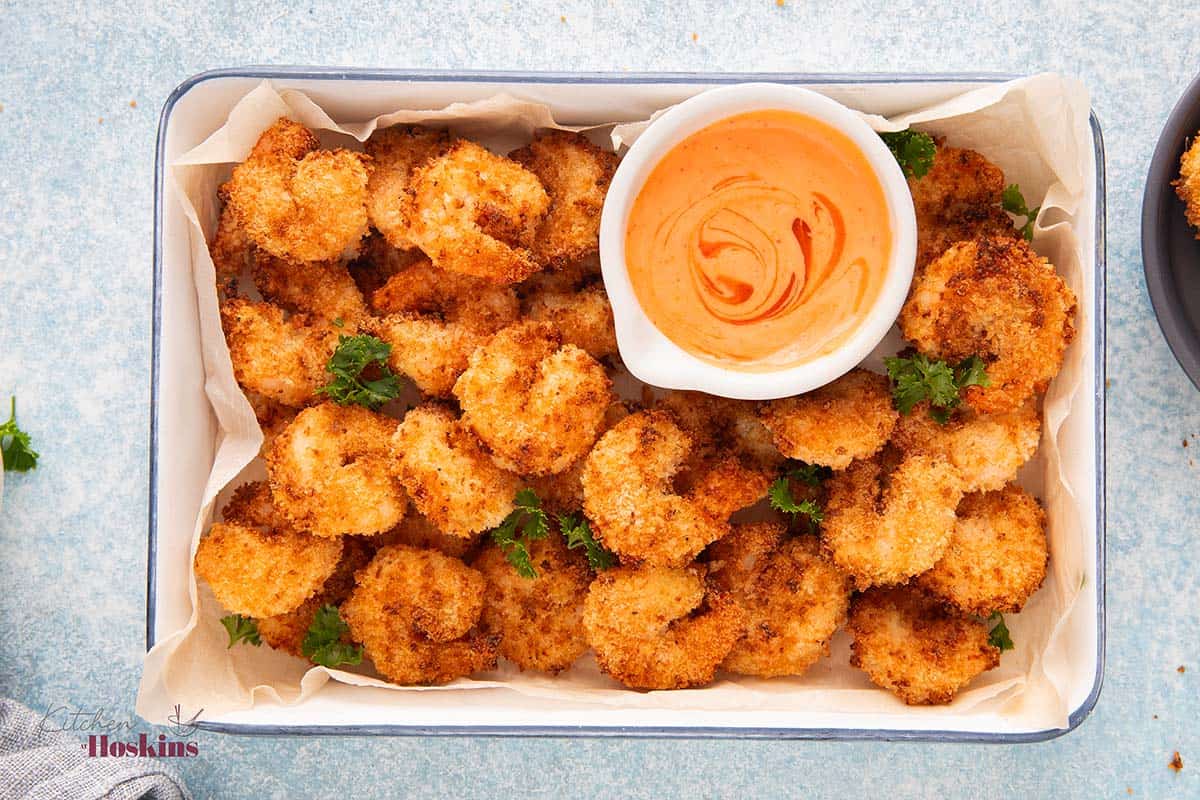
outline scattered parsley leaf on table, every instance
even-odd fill
[[[599,571],[607,569],[615,565],[617,559],[614,554],[595,540],[593,533],[587,520],[581,516],[572,514],[559,516],[560,528],[565,538],[568,549],[576,549],[581,546],[585,548],[588,563],[594,570]]]
[[[1014,644],[1012,640],[1008,629],[1000,612],[994,612],[988,617],[988,622],[991,626],[989,632],[989,644],[1000,649],[1001,651],[1005,651],[1014,649]]]
[[[549,531],[547,516],[542,508],[540,499],[532,489],[524,488],[517,492],[514,501],[516,507],[492,533],[493,540],[501,549],[508,561],[522,577],[532,579],[537,577],[527,545],[534,540],[545,539]]]
[[[31,439],[28,433],[23,431],[17,426],[15,410],[15,395],[10,399],[10,416],[7,422],[0,424],[0,456],[5,471],[26,472],[36,467],[39,454],[30,447]]]
[[[356,665],[361,663],[363,655],[363,647],[342,641],[342,637],[349,632],[349,627],[341,618],[337,606],[327,604],[321,607],[315,615],[302,643],[302,653],[314,663],[328,668],[332,668],[344,664]]]
[[[220,621],[228,633],[229,641],[227,648],[231,648],[241,640],[254,646],[258,646],[262,644],[256,621],[252,618],[236,614],[222,617]]]
[[[1026,220],[1024,224],[1020,229],[1022,235],[1027,241],[1031,241],[1033,237],[1033,226],[1041,206],[1029,209],[1018,184],[1010,184],[1004,190],[1002,196],[1002,205],[1005,211],[1015,216],[1022,217]]]
[[[326,372],[334,376],[330,383],[317,389],[318,393],[327,395],[332,401],[341,405],[357,404],[375,410],[388,401],[397,398],[400,392],[400,381],[387,365],[392,346],[372,335],[339,336],[339,344],[326,365]],[[364,377],[365,371],[379,376],[371,378]]]
[[[892,384],[892,393],[897,409],[904,415],[910,414],[914,406],[923,401],[928,401],[930,405],[930,416],[943,425],[947,422],[951,412],[961,404],[960,391],[968,386],[976,385],[985,387],[990,384],[984,363],[977,355],[969,357],[953,368],[944,361],[930,359],[922,354],[918,353],[908,357],[897,356],[885,359],[885,365]]]
[[[899,164],[906,178],[920,178],[927,174],[934,164],[936,145],[931,135],[910,129],[900,131],[880,133],[881,137]]]

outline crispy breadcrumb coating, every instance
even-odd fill
[[[359,406],[341,406],[328,402],[302,410],[278,437],[265,460],[275,502],[298,528],[323,536],[339,536],[352,533],[369,534],[386,531],[401,522],[407,505],[405,495],[393,472],[388,445],[398,425],[395,420]]]
[[[435,525],[415,510],[410,508],[402,522],[396,528],[372,538],[375,543],[380,547],[392,544],[401,544],[420,549],[436,550],[452,557],[468,560],[476,549],[483,535],[475,535],[466,538],[441,532]]]
[[[289,262],[266,253],[257,253],[252,268],[252,276],[256,286],[264,299],[294,313],[304,313],[308,318],[342,322],[343,332],[347,332],[368,314],[364,299],[345,265],[339,262]]]
[[[372,233],[363,240],[358,257],[348,263],[347,268],[363,297],[370,301],[375,292],[384,286],[393,275],[412,266],[419,261],[428,260],[418,248],[399,249],[392,246],[381,234]]]
[[[295,417],[299,410],[294,407],[290,407],[271,399],[252,392],[247,392],[246,397],[254,412],[263,434],[263,441],[260,451],[260,455],[265,456],[270,449],[275,439]]]
[[[1197,136],[1181,157],[1179,178],[1173,184],[1177,194],[1185,205],[1185,211],[1188,222],[1196,229],[1196,238],[1200,239],[1200,136]]]
[[[1000,650],[989,643],[987,626],[982,622],[949,609],[911,586],[872,589],[853,598],[847,628],[853,638],[851,665],[863,670],[875,684],[892,692],[909,705],[950,703],[957,692],[979,674],[1000,665]]]
[[[481,633],[476,626],[483,608],[484,576],[460,561],[435,551],[392,545],[379,551],[369,565],[357,573],[357,586],[341,608],[341,616],[348,625],[353,639],[363,644],[366,653],[380,673],[397,684],[437,685],[496,667],[496,638]]]
[[[318,320],[311,320],[302,314],[285,317],[284,312],[274,305],[231,297],[221,307],[221,318],[236,380],[245,389],[286,405],[296,407],[305,405],[314,399],[316,390],[328,381],[325,366],[337,345],[338,337],[337,329]]]
[[[561,333],[564,343],[572,344],[586,351],[594,358],[603,359],[618,352],[613,316],[607,295],[602,285],[594,284],[580,289],[555,287],[550,285],[531,289],[525,294],[522,305],[528,318],[554,324]]]
[[[701,571],[695,567],[685,569],[645,566],[636,568],[624,567],[604,571],[593,581],[585,601],[583,620],[589,644],[593,647],[600,670],[632,689],[671,689],[701,686],[711,682],[717,668],[744,631],[745,614],[730,594],[707,588]]]
[[[537,475],[523,476],[524,485],[532,489],[542,502],[543,507],[557,513],[571,513],[583,510],[584,500],[582,476],[586,460],[586,454],[560,473],[551,475]],[[630,411],[625,402],[620,400],[614,400],[606,410],[601,434],[629,415]]]
[[[367,207],[371,223],[394,248],[411,248],[417,246],[409,237],[410,229],[408,191],[412,172],[430,159],[443,153],[450,147],[451,141],[448,133],[415,126],[395,126],[375,131],[365,143],[365,151],[374,159],[374,167],[367,185],[368,196]]]
[[[392,439],[392,454],[397,464],[401,481],[416,508],[445,534],[466,538],[499,525],[514,508],[514,496],[522,486],[517,476],[497,466],[474,436],[450,410],[436,405],[424,405],[408,411]]]
[[[1043,392],[1062,366],[1065,349],[1073,338],[1076,298],[1047,260],[1039,256],[1023,239],[987,238],[955,245],[931,264],[913,286],[899,319],[902,332],[923,354],[955,363],[977,354],[985,363],[990,386],[968,386],[963,394],[968,405],[982,412],[995,413],[1016,409],[1035,393]]]
[[[525,321],[501,330],[490,342],[474,352],[453,390],[463,410],[462,421],[490,450],[498,465],[520,474],[555,474],[563,471],[589,451],[599,435],[608,408],[613,399],[611,383],[603,367],[584,351],[572,345],[563,345],[558,329],[546,323]]]
[[[1036,499],[1013,483],[1000,490],[967,494],[958,507],[958,518],[947,550],[933,568],[917,578],[917,584],[931,594],[951,603],[966,613],[987,616],[994,612],[1019,612],[1028,598],[1040,587],[1045,576],[1048,557],[1045,514]]]
[[[214,265],[218,296],[221,300],[236,295],[240,276],[253,265],[255,256],[255,246],[247,235],[232,207],[226,202],[219,216],[217,227],[212,240],[209,244],[209,252]]]

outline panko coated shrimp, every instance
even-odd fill
[[[557,513],[570,513],[583,510],[584,501],[582,475],[586,460],[586,454],[560,473],[549,475],[532,475],[523,477],[524,485],[532,489],[542,502],[543,507]],[[616,400],[609,405],[605,413],[601,434],[629,415],[630,411],[625,402],[620,400]]]
[[[601,670],[630,688],[650,690],[696,687],[711,683],[716,670],[744,631],[746,615],[730,594],[708,588],[699,568],[679,569],[647,566],[635,568],[623,567],[602,571],[592,583],[584,605],[583,625]]]
[[[950,703],[957,691],[978,675],[999,665],[1001,650],[990,644],[987,624],[949,608],[911,586],[872,589],[855,597],[851,604],[847,628],[853,638],[851,665],[864,671],[873,683],[892,692],[909,705]]]
[[[967,403],[980,412],[995,413],[1016,409],[1036,393],[1043,392],[1062,366],[1065,349],[1074,336],[1075,296],[1049,262],[1038,255],[1023,239],[988,238],[956,244],[928,266],[922,277],[915,281],[898,321],[903,334],[925,355],[955,363],[976,355],[986,364],[989,386],[968,386],[962,395]]]
[[[397,684],[440,685],[477,672],[493,669],[496,665],[497,641],[477,628],[483,604],[485,577],[459,560],[435,551],[392,545],[379,551],[369,565],[356,574],[357,586],[341,607],[341,616],[348,625],[353,639],[361,643],[378,671]]]
[[[917,584],[931,594],[953,604],[966,613],[987,616],[993,612],[1018,612],[1043,582],[1046,572],[1048,552],[1045,530],[1046,516],[1036,499],[1013,483],[1001,490],[968,494],[962,499],[949,547],[934,567],[917,578]]]
[[[252,276],[256,286],[264,299],[293,313],[303,313],[310,319],[318,319],[330,322],[340,321],[343,333],[352,333],[357,323],[368,315],[363,297],[345,265],[339,262],[289,262],[266,253],[257,253],[252,268]]]
[[[250,239],[260,248],[280,258],[295,261],[323,261],[337,259],[356,252],[359,242],[368,232],[366,201],[370,159],[364,155],[344,150],[320,150],[317,138],[301,124],[281,117],[262,134],[246,160],[235,167],[227,187],[228,199]]]
[[[953,465],[922,455],[906,456],[890,474],[886,474],[881,457],[854,462],[845,471],[835,474],[825,485],[828,494],[821,531],[825,547],[834,562],[853,577],[858,588],[902,582],[932,567],[945,551],[949,543],[955,522],[955,510],[962,496],[961,478]]]
[[[314,399],[316,390],[329,381],[324,368],[338,343],[338,332],[336,328],[319,320],[312,320],[304,315],[285,316],[283,310],[269,303],[254,302],[240,298],[231,298],[221,306],[221,318],[236,380],[245,389],[288,406],[296,407],[305,405]]]
[[[413,171],[430,159],[445,152],[452,145],[448,133],[415,126],[395,126],[375,131],[365,143],[365,151],[374,159],[374,167],[367,185],[368,196],[367,207],[371,223],[394,248],[411,248],[417,246],[409,237],[410,222],[409,215],[408,190]]]
[[[496,283],[509,284],[521,281],[542,268],[529,248],[538,226],[549,208],[550,199],[536,175],[515,162],[492,153],[474,142],[459,140],[447,151],[416,170],[411,177],[410,193],[411,211],[405,211],[410,224],[408,235],[440,268],[488,279]]]
[[[218,297],[222,299],[235,296],[240,276],[254,265],[255,248],[232,207],[226,200],[218,219],[218,224],[212,240],[209,244],[209,253],[214,265]],[[226,196],[224,184],[220,193],[224,200]]]
[[[563,471],[589,451],[599,435],[608,408],[613,399],[611,383],[603,367],[587,353],[572,345],[563,345],[560,334],[553,325],[526,320],[502,330],[470,356],[469,365],[455,384],[454,392],[462,408],[462,421],[489,449],[499,465],[519,474],[555,474]]]
[[[587,352],[595,359],[603,359],[618,352],[613,316],[607,295],[602,285],[596,283],[577,290],[573,286],[559,287],[548,281],[531,286],[541,276],[535,276],[526,285],[522,305],[528,318],[552,324],[561,332],[564,343],[571,344]]]
[[[277,438],[267,457],[267,470],[275,503],[299,528],[323,536],[339,536],[352,533],[371,534],[386,531],[400,522],[408,504],[398,480],[394,476],[388,445],[398,425],[395,420],[359,406],[341,406],[328,402],[302,410]]]
[[[537,573],[535,578],[525,578],[517,572],[497,545],[489,543],[471,565],[487,578],[481,624],[481,629],[499,637],[500,655],[521,667],[555,674],[571,666],[588,648],[583,625],[583,602],[593,577],[582,550],[569,550],[557,529],[546,538],[530,542],[529,549],[531,561]]]
[[[535,256],[540,262],[556,268],[582,259],[597,252],[600,220],[604,199],[618,162],[616,154],[601,150],[581,134],[563,131],[544,131],[537,134],[530,144],[509,154],[509,158],[525,166],[541,180],[551,200],[549,211],[538,227],[532,248]]]
[[[515,495],[522,485],[517,476],[498,467],[475,437],[449,409],[435,405],[427,405],[408,410],[392,441],[392,456],[398,467],[401,482],[418,510],[445,534],[466,538],[498,526],[514,508]]]
[[[899,416],[893,406],[888,377],[857,367],[828,385],[804,394],[766,402],[760,408],[761,419],[773,435],[775,444],[786,457],[843,470],[855,459],[871,457],[887,443]]]
[[[196,575],[207,582],[217,600],[229,611],[257,618],[283,614],[296,608],[319,591],[336,568],[342,553],[342,542],[314,536],[294,529],[272,506],[265,485],[258,483],[239,487],[226,510],[226,521],[215,523],[199,543],[195,558]]]

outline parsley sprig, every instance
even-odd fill
[[[0,456],[5,471],[26,472],[36,467],[39,454],[30,447],[31,439],[28,433],[23,431],[17,426],[15,410],[15,395],[10,399],[10,417],[8,421],[0,425]]]
[[[516,493],[514,503],[516,507],[492,533],[493,540],[500,548],[509,562],[522,577],[532,579],[537,577],[528,548],[532,541],[547,538],[549,527],[546,512],[542,509],[540,499],[532,489],[524,488]]]
[[[313,663],[330,668],[344,664],[355,665],[362,663],[363,647],[342,641],[342,637],[349,632],[349,627],[341,618],[337,606],[326,604],[318,610],[303,640],[301,650],[304,656],[310,659]]]
[[[987,621],[990,627],[989,634],[989,644],[1000,649],[1001,651],[1005,651],[1014,649],[1014,644],[1012,640],[1008,629],[1000,612],[993,612],[989,617]]]
[[[262,644],[256,621],[252,618],[238,614],[223,616],[220,621],[229,636],[229,642],[226,648],[231,648],[240,641],[257,647]]]
[[[931,135],[910,129],[900,131],[880,133],[881,137],[899,164],[906,178],[920,178],[927,174],[933,165],[936,151],[935,143]]]
[[[592,569],[598,571],[607,569],[615,565],[617,556],[595,540],[593,533],[587,520],[578,514],[559,515],[558,520],[568,549],[585,548],[588,562]]]
[[[818,503],[811,499],[796,500],[791,490],[790,480],[795,480],[817,488],[832,474],[830,469],[816,465],[802,463],[774,481],[768,489],[768,498],[770,507],[778,511],[789,514],[794,518],[805,517],[810,532],[814,532],[823,520],[823,510]]]
[[[1032,241],[1033,235],[1033,226],[1041,206],[1029,209],[1018,184],[1010,184],[1004,190],[1002,196],[1002,205],[1004,210],[1012,215],[1025,218],[1025,222],[1020,229],[1022,236],[1028,241]]]
[[[892,394],[898,410],[905,415],[910,414],[914,406],[923,401],[929,401],[931,417],[943,425],[947,422],[952,411],[961,404],[960,390],[973,385],[987,387],[990,382],[983,361],[977,356],[968,357],[953,368],[944,361],[930,359],[922,354],[918,353],[908,357],[898,356],[885,359],[885,363],[892,386]]]
[[[319,388],[316,392],[328,395],[330,399],[341,405],[359,404],[373,410],[377,409],[384,403],[397,397],[400,391],[400,381],[387,365],[391,350],[391,345],[373,336],[363,334],[352,336],[339,335],[339,344],[324,369],[334,377],[330,383]],[[378,377],[366,378],[363,373],[369,370]]]

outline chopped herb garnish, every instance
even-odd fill
[[[1025,222],[1020,229],[1022,235],[1027,241],[1031,241],[1033,237],[1033,226],[1041,206],[1029,209],[1018,184],[1010,184],[1004,190],[1002,196],[1002,205],[1005,211],[1015,216],[1024,218]]]
[[[506,558],[522,577],[532,579],[537,577],[528,548],[532,541],[546,538],[549,528],[546,514],[541,507],[541,501],[532,489],[524,488],[516,493],[514,503],[516,507],[492,533],[493,541],[500,547]]]
[[[989,635],[989,643],[993,646],[1005,651],[1014,649],[1014,645],[1008,629],[1000,612],[993,612],[989,617],[987,621],[990,626]]]
[[[943,425],[947,422],[952,411],[961,404],[960,391],[965,388],[974,385],[985,387],[990,384],[983,361],[977,356],[971,356],[952,368],[945,361],[933,360],[919,353],[908,357],[896,356],[884,360],[892,386],[892,393],[897,409],[903,414],[908,415],[916,405],[923,401],[929,401],[931,417]]]
[[[39,454],[30,447],[31,441],[29,434],[23,431],[17,426],[15,411],[15,395],[10,399],[10,416],[7,422],[0,424],[0,456],[5,471],[26,472],[36,467]]]
[[[387,364],[391,351],[391,345],[373,336],[367,335],[344,336],[339,334],[339,343],[326,366],[326,371],[334,376],[332,382],[316,390],[340,405],[358,404],[373,410],[377,409],[384,403],[397,397],[400,392],[400,383]],[[364,372],[377,377],[365,378]]]
[[[220,621],[226,630],[229,637],[227,648],[231,648],[241,640],[254,646],[258,646],[262,644],[256,621],[252,618],[237,614],[222,617]]]
[[[774,481],[768,489],[768,496],[770,507],[778,511],[792,515],[794,519],[805,516],[810,532],[815,532],[817,527],[823,520],[823,510],[818,503],[810,499],[797,501],[791,491],[790,479],[794,479],[815,487],[819,486],[832,473],[828,469],[813,465],[804,464],[788,472]]]
[[[363,647],[342,641],[342,637],[349,632],[349,627],[341,618],[337,606],[326,604],[318,610],[303,640],[301,650],[304,656],[310,659],[313,663],[330,668],[344,664],[355,665],[362,663]]]
[[[910,129],[900,131],[880,133],[881,137],[892,153],[907,178],[920,178],[927,174],[934,164],[936,145],[931,135]]]
[[[592,569],[599,571],[607,569],[615,565],[617,556],[595,540],[593,533],[587,520],[580,515],[571,514],[569,515],[560,515],[558,519],[568,549],[585,548],[588,562]]]

